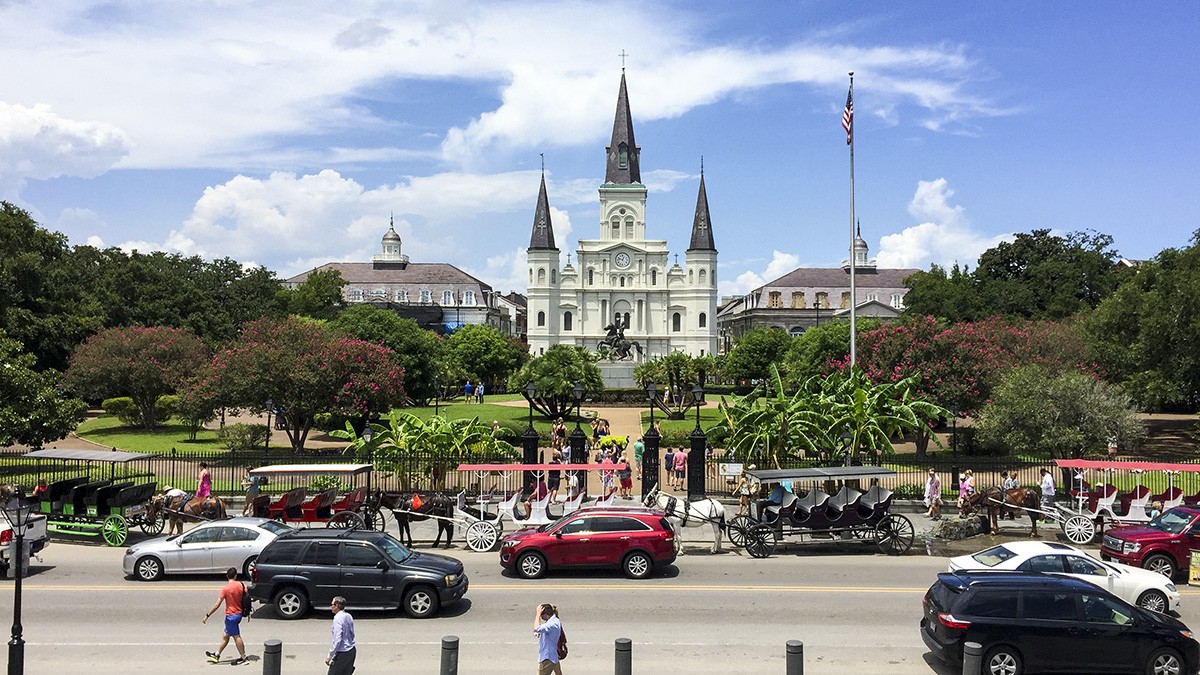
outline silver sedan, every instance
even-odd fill
[[[241,571],[244,576],[249,577],[257,557],[265,547],[279,535],[293,528],[265,518],[239,517],[225,520],[204,523],[180,535],[161,537],[142,542],[128,548],[123,559],[124,574],[145,581],[159,580],[164,574],[220,574],[232,567]]]

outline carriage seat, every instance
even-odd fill
[[[334,502],[331,506],[331,511],[335,513],[342,511],[356,511],[365,503],[367,495],[367,488],[363,486],[349,492],[341,499]]]
[[[864,493],[848,486],[843,486],[837,494],[829,500],[827,507],[832,518],[837,518],[845,511],[856,512]]]
[[[781,498],[781,503],[778,503],[769,501],[763,502],[763,508],[764,520],[767,522],[774,522],[782,517],[789,517],[793,515],[796,510],[799,499],[797,495],[790,491],[784,489]]]
[[[1173,508],[1182,504],[1184,499],[1182,490],[1177,487],[1172,487],[1160,494],[1151,496],[1151,502],[1156,501],[1162,502],[1164,511]]]
[[[616,498],[616,489],[614,489],[606,495],[598,497],[592,506],[602,508],[611,507]]]
[[[253,497],[250,504],[249,512],[253,517],[268,518],[270,514],[270,510],[271,496],[260,494]]]
[[[889,490],[877,485],[870,487],[868,491],[860,498],[858,509],[868,515],[882,513],[888,511],[894,494]]]
[[[545,522],[549,520],[547,512],[548,505],[550,501],[550,495],[548,494],[541,498],[530,502],[531,509],[529,518],[527,520],[532,523]]]
[[[795,507],[796,514],[806,518],[813,510],[820,511],[826,507],[831,496],[819,489],[813,489],[803,497],[796,500]]]
[[[108,515],[112,500],[119,491],[134,485],[132,481],[115,483],[102,487],[94,492],[85,499],[90,512],[90,507],[95,507],[94,515]]]
[[[524,512],[522,508],[518,514],[516,507],[521,499],[521,491],[517,490],[508,498],[498,503],[498,509],[499,513],[508,515],[510,519],[515,521],[524,519]]]
[[[584,495],[581,491],[576,496],[563,502],[563,516],[567,515],[576,511],[582,506]]]
[[[303,522],[312,522],[328,520],[332,514],[332,506],[337,500],[337,496],[338,492],[336,488],[331,488],[320,492],[306,502],[300,505]]]
[[[158,489],[157,483],[153,482],[127,486],[116,493],[109,499],[108,504],[110,508],[123,507],[136,504],[143,504],[147,502],[157,493]]]
[[[72,488],[65,501],[64,506],[64,511],[70,514],[81,515],[86,513],[87,501],[97,490],[112,483],[110,480],[102,480],[77,485]]]
[[[1088,511],[1092,513],[1097,513],[1101,510],[1107,510],[1111,512],[1113,510],[1113,506],[1119,495],[1116,486],[1109,484],[1098,484],[1093,487],[1092,492],[1088,500]]]
[[[1139,485],[1133,491],[1122,497],[1122,506],[1125,517],[1137,520],[1148,520],[1147,507],[1151,498],[1150,493],[1150,489],[1143,485]]]
[[[298,487],[285,492],[275,501],[270,503],[268,507],[269,518],[284,520],[300,520],[303,516],[300,506],[307,496],[307,491],[305,487]]]
[[[51,503],[51,512],[61,512],[66,498],[76,486],[89,482],[87,477],[77,477],[73,478],[49,483],[44,500]]]

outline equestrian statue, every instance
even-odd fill
[[[627,360],[632,358],[635,351],[640,359],[644,351],[638,341],[625,339],[624,330],[629,326],[621,320],[623,319],[619,313],[614,316],[613,321],[605,327],[606,337],[598,343],[598,350],[605,350],[611,353],[612,360]]]

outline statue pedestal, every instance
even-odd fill
[[[601,361],[596,364],[601,373],[605,388],[637,388],[638,385],[634,378],[634,368],[636,364],[632,361],[621,361],[615,362]]]

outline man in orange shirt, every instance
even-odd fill
[[[206,655],[211,663],[219,663],[221,654],[232,637],[239,652],[240,657],[232,661],[232,665],[239,665],[246,662],[246,654],[244,642],[240,634],[240,622],[243,615],[242,598],[245,588],[243,584],[237,581],[237,569],[229,568],[226,573],[227,583],[220,591],[217,601],[204,617],[202,623],[206,623],[208,618],[218,610],[223,602],[225,606],[225,619],[223,636],[216,652],[207,651]]]

